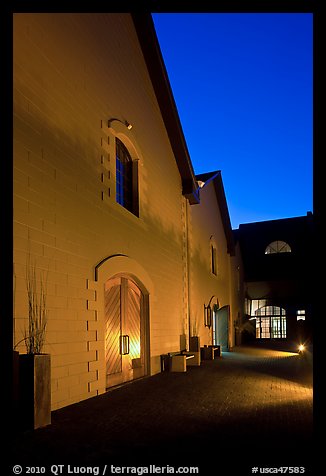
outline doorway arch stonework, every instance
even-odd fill
[[[111,279],[117,276],[122,276],[133,281],[140,290],[144,298],[142,312],[146,313],[147,345],[146,353],[147,367],[146,374],[150,375],[150,304],[155,300],[155,296],[153,283],[147,271],[135,260],[125,255],[114,255],[106,258],[99,262],[95,267],[95,277],[94,281],[88,280],[87,288],[95,291],[94,299],[87,301],[87,309],[95,311],[95,320],[87,322],[87,330],[94,333],[96,330],[96,342],[89,341],[89,347],[96,349],[96,360],[93,362],[89,362],[89,372],[96,369],[97,375],[96,383],[94,382],[93,389],[96,389],[98,394],[106,392],[107,386],[106,377],[107,369],[105,339],[105,328],[106,324],[105,309],[105,284]]]

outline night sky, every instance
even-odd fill
[[[303,215],[312,210],[313,134],[313,14],[305,13],[161,13],[152,15],[194,169],[197,174],[221,169],[233,229],[244,223]]]

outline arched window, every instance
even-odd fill
[[[116,201],[125,208],[138,217],[139,212],[138,199],[138,176],[137,161],[133,161],[127,148],[120,139],[116,138]]]
[[[216,252],[216,248],[212,243],[211,245],[211,270],[212,274],[217,275],[217,265]]]
[[[121,205],[130,211],[131,211],[132,207],[132,160],[129,153],[127,149],[121,141],[116,137],[116,201]]]
[[[279,241],[274,241],[267,246],[265,250],[265,254],[270,254],[287,253],[291,252],[291,248],[288,243],[278,240]]]
[[[216,276],[218,271],[217,266],[218,265],[217,260],[217,248],[215,240],[213,234],[210,238],[210,272]]]

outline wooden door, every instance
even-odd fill
[[[147,320],[145,314],[143,294],[135,282],[126,277],[116,277],[107,281],[105,285],[105,307],[106,335],[105,339],[106,359],[106,366],[107,388],[116,385],[144,376],[147,370],[146,351],[146,326]]]

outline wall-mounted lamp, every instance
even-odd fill
[[[213,312],[216,313],[219,308],[219,302],[217,297],[216,299],[216,303],[213,304],[213,308],[212,310],[211,303],[212,301],[215,296],[213,295],[210,299],[208,304],[207,307],[204,303],[204,326],[210,328],[212,325],[212,316]]]
[[[205,183],[205,182],[198,180],[200,181],[197,181],[198,186],[200,189],[204,187]]]
[[[128,130],[131,130],[133,126],[132,126],[131,122],[130,124],[127,120],[121,120],[117,118],[111,118],[108,122],[108,127],[111,127],[111,123],[114,121],[117,121],[121,123],[126,126]]]
[[[205,327],[206,327],[210,328],[212,324],[212,310],[209,304],[207,307],[204,303],[204,323]]]

